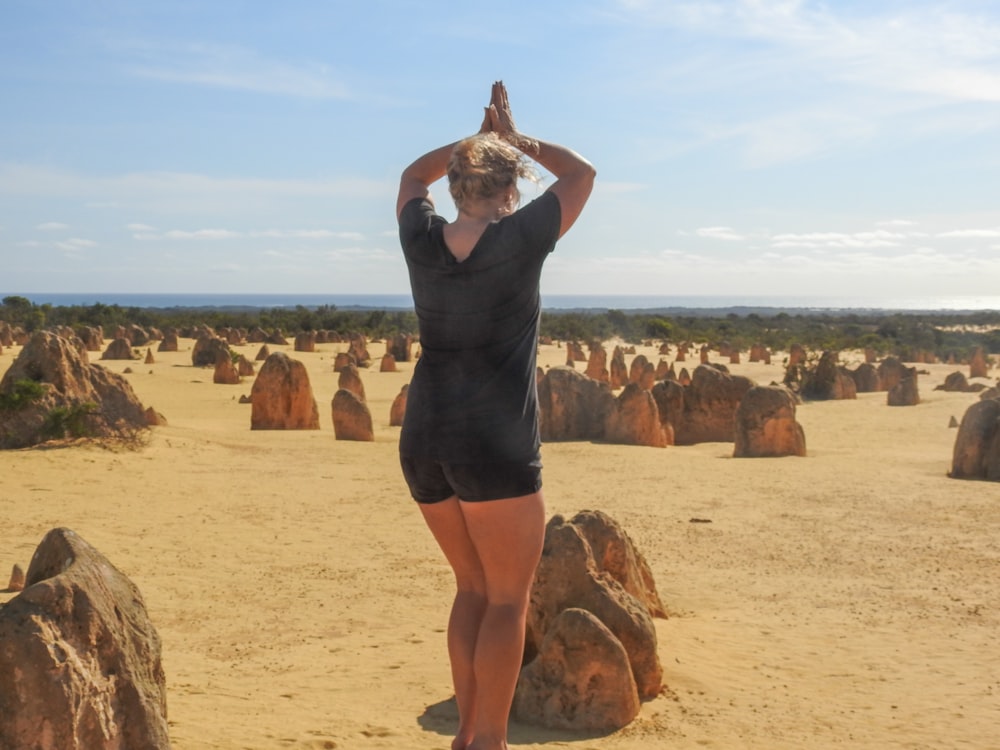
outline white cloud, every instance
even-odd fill
[[[735,232],[730,227],[708,227],[695,230],[695,234],[700,237],[730,241],[741,241],[746,239],[744,236]]]
[[[80,238],[72,238],[70,239],[56,242],[54,246],[61,250],[72,253],[95,247],[99,244],[91,240]]]
[[[347,231],[294,229],[279,230],[275,229],[250,231],[208,228],[193,230],[171,230],[158,234],[152,231],[144,231],[154,229],[143,225],[128,225],[137,232],[132,237],[138,240],[213,240],[258,239],[339,240],[364,241],[364,236],[361,232]]]
[[[204,44],[170,45],[139,42],[123,48],[124,52],[140,59],[126,66],[133,75],[154,80],[285,96],[318,99],[343,99],[351,95],[348,87],[332,73],[327,65],[310,63],[294,64],[281,60],[269,59],[245,48],[232,45]]]
[[[140,223],[131,223],[126,225],[127,229],[134,232],[151,232],[155,231],[155,227]]]
[[[241,233],[229,230],[221,229],[203,229],[194,231],[172,230],[166,232],[163,236],[167,239],[194,239],[203,240],[232,239],[242,237]]]
[[[69,225],[58,222],[47,222],[36,225],[35,229],[42,231],[61,231],[69,228]]]
[[[954,230],[940,233],[936,236],[943,238],[1000,238],[1000,227],[993,229],[968,229]]]

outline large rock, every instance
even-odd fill
[[[316,351],[317,335],[315,331],[301,331],[295,335],[294,342],[294,351],[299,352],[311,353]]]
[[[699,365],[694,372],[689,385],[683,388],[683,412],[674,428],[676,445],[689,445],[706,442],[733,442],[735,438],[735,414],[740,402],[747,391],[754,386],[754,382],[746,377],[731,375],[709,365]]]
[[[909,372],[909,368],[905,365],[896,357],[891,356],[885,358],[879,365],[877,369],[880,383],[880,390],[889,391],[899,383]]]
[[[589,440],[601,440],[604,436],[606,418],[615,407],[615,399],[607,383],[602,383],[586,376],[568,367],[552,367],[547,371],[538,388],[541,440],[546,441]]]
[[[401,426],[405,416],[409,384],[404,384],[401,389],[399,394],[394,399],[390,408],[390,417],[389,422],[390,426]]]
[[[578,608],[568,608],[557,615],[539,648],[538,655],[520,672],[512,710],[514,717],[521,722],[560,729],[599,731],[612,731],[627,725],[638,715],[641,705],[626,651],[620,640],[591,612]]]
[[[859,365],[854,371],[849,372],[855,383],[855,388],[857,393],[862,393],[877,392],[882,390],[879,375],[875,366],[868,361]]]
[[[251,420],[251,429],[316,429],[320,427],[318,409],[305,366],[300,362],[290,358],[282,352],[275,352],[266,359],[255,380],[251,390],[252,413]]]
[[[601,344],[596,344],[590,347],[590,354],[587,366],[584,374],[593,379],[605,383],[609,382],[610,377],[607,365],[607,351]]]
[[[736,423],[734,457],[761,457],[806,456],[806,449],[804,431],[796,419],[796,400],[794,395],[786,389],[778,386],[754,386],[744,395],[737,410],[735,419]]]
[[[982,377],[983,378],[988,377],[988,363],[982,347],[977,347],[970,359],[970,378]]]
[[[0,448],[16,448],[30,446],[52,438],[75,437],[107,437],[133,434],[146,427],[144,408],[125,378],[98,365],[89,363],[86,352],[67,339],[49,331],[40,331],[33,334],[0,382]]]
[[[409,334],[404,334],[400,333],[393,336],[387,344],[387,354],[392,356],[395,362],[407,362],[412,361],[412,352],[413,336]]]
[[[1000,481],[1000,400],[986,399],[975,403],[967,409],[962,419],[954,446],[952,468],[949,475],[953,478],[966,479],[983,479],[993,481]]]
[[[814,369],[808,370],[804,373],[801,393],[804,398],[814,400],[833,400],[856,399],[857,388],[853,377],[838,365],[838,356],[836,352],[826,351],[821,357]]]
[[[628,656],[640,700],[652,698],[662,690],[662,669],[659,662],[655,627],[648,607],[624,588],[611,574],[598,568],[593,550],[581,528],[557,515],[546,526],[545,542],[531,592],[527,621],[526,652],[529,661],[537,656],[546,637],[560,614],[566,609],[579,608],[589,611],[612,632],[623,645]]]
[[[350,364],[340,369],[338,377],[338,388],[350,391],[362,402],[366,402],[366,395],[364,385],[357,367],[352,364]]]
[[[888,391],[887,398],[887,404],[890,406],[910,406],[919,404],[920,400],[918,386],[918,378],[916,368],[908,368],[908,374],[903,377],[897,384]]]
[[[130,342],[127,338],[116,338],[110,342],[100,358],[103,360],[130,360],[135,359]]]
[[[198,367],[215,367],[221,355],[231,359],[231,351],[227,342],[219,336],[203,336],[198,338],[192,351],[192,365]]]
[[[157,348],[157,352],[178,352],[179,342],[177,333],[174,331],[167,331],[164,335]]]
[[[352,391],[341,388],[335,394],[331,403],[331,411],[336,440],[374,441],[374,433],[372,417],[367,404]]]
[[[25,590],[0,608],[0,748],[15,750],[164,750],[169,748],[165,682],[159,637],[148,616],[140,590],[95,549],[70,529],[54,529],[39,543],[28,570]]]
[[[629,382],[614,403],[614,408],[609,412],[605,425],[605,440],[617,444],[665,447],[673,442],[671,432],[668,439],[668,433],[661,421],[656,401],[650,392],[644,389],[636,382]]]

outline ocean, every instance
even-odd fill
[[[841,313],[868,311],[939,312],[1000,311],[1000,295],[982,295],[927,297],[832,297],[741,295],[543,295],[543,309],[554,312],[582,311],[599,312],[611,309],[626,311],[660,311],[665,313],[698,312],[704,313],[772,314],[778,311]],[[340,309],[363,309],[408,310],[414,308],[410,294],[351,294],[153,293],[140,294],[118,293],[34,293],[0,293],[0,299],[14,295],[24,297],[39,305],[67,306],[100,304],[145,308],[178,308],[259,309],[330,306]]]

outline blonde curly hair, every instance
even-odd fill
[[[496,133],[490,132],[475,135],[458,142],[452,152],[447,167],[449,191],[457,208],[461,210],[467,200],[493,199],[508,189],[513,188],[516,203],[520,201],[517,179],[524,178],[537,182],[537,175],[519,150],[499,137]]]

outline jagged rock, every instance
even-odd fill
[[[250,362],[243,354],[239,354],[236,363],[237,374],[241,377],[251,377],[255,375],[255,369],[252,362]]]
[[[348,365],[339,371],[338,384],[338,388],[347,390],[353,393],[361,402],[366,402],[366,397],[364,385],[357,368],[353,365]]]
[[[315,352],[316,342],[317,337],[315,331],[303,331],[296,334],[294,341],[294,351],[310,353]]]
[[[15,592],[23,590],[25,583],[25,574],[20,565],[14,563],[6,592]]]
[[[879,375],[875,366],[868,362],[860,364],[854,371],[849,372],[855,383],[855,388],[857,393],[862,393],[877,392],[882,390]]]
[[[619,346],[616,346],[613,351],[609,368],[609,383],[613,391],[623,387],[629,382],[628,377],[628,371],[625,362],[623,349]]]
[[[735,438],[735,413],[744,395],[755,384],[749,378],[730,375],[710,365],[699,365],[695,370],[690,385],[683,387],[683,410],[674,426],[675,445],[690,445],[706,442],[733,442]]]
[[[554,367],[549,369],[538,388],[540,433],[542,441],[589,440],[603,439],[606,419],[614,407],[615,399],[607,383],[602,383],[586,376],[568,367]]]
[[[86,352],[67,339],[49,331],[39,331],[34,333],[0,381],[0,448],[18,448],[33,445],[49,439],[68,437],[109,437],[132,433],[145,427],[144,410],[128,381],[122,376],[88,361]]]
[[[638,715],[641,705],[627,652],[619,639],[591,612],[578,608],[567,608],[557,615],[539,647],[538,656],[522,669],[518,679],[512,711],[518,721],[552,728],[597,731],[612,731],[627,725]]]
[[[916,368],[910,368],[910,373],[901,379],[894,387],[889,390],[887,397],[887,404],[890,406],[911,406],[919,404],[920,400],[918,388],[918,380]]]
[[[1000,481],[1000,400],[988,399],[976,402],[967,409],[961,422],[954,446],[952,468],[949,477],[962,479],[983,479],[993,481]]]
[[[604,439],[611,443],[655,447],[665,447],[669,444],[667,433],[661,422],[656,401],[649,391],[642,388],[638,383],[629,382],[614,403],[614,407],[608,414],[604,429]]]
[[[287,346],[288,342],[280,329],[275,329],[266,336],[266,343],[282,346]]]
[[[593,551],[584,534],[578,526],[557,515],[547,523],[543,550],[532,588],[527,620],[526,652],[531,660],[539,653],[541,646],[560,613],[571,608],[585,609],[597,617],[623,645],[627,654],[640,699],[652,698],[662,690],[662,670],[657,652],[656,633],[651,614],[645,604],[629,593],[609,572],[598,570]]]
[[[970,378],[982,377],[983,378],[988,377],[988,363],[982,347],[977,347],[970,360]]]
[[[165,333],[157,348],[157,352],[178,352],[179,340],[176,332],[165,332]]]
[[[158,412],[153,407],[149,407],[144,411],[145,421],[148,426],[166,426],[167,421],[164,415]]]
[[[396,396],[391,406],[389,422],[390,426],[402,426],[405,415],[409,384],[404,384],[401,389],[400,393]]]
[[[130,343],[127,338],[116,338],[111,341],[103,353],[101,359],[104,360],[131,360],[135,358],[132,351]]]
[[[39,543],[28,570],[25,589],[0,609],[0,704],[4,720],[0,724],[0,747],[14,749],[88,750],[169,749],[165,680],[159,636],[148,617],[140,590],[95,549],[69,529],[54,529]]]
[[[806,451],[804,431],[796,419],[796,404],[794,395],[784,388],[769,386],[755,386],[747,391],[741,400],[735,416],[736,423],[734,457],[757,457],[806,456]]]
[[[598,344],[591,347],[587,366],[584,373],[588,377],[600,382],[609,382],[610,376],[607,367],[607,352],[603,346]]]
[[[251,418],[251,429],[319,429],[319,415],[305,366],[301,362],[292,359],[282,352],[275,352],[265,360],[251,390],[252,413]]]
[[[341,388],[335,393],[331,405],[333,423],[336,440],[369,441],[374,441],[374,434],[372,418],[367,404],[351,391]]]
[[[231,356],[224,353],[220,353],[216,361],[213,376],[213,383],[235,385],[241,382],[240,376],[235,364]]]
[[[363,334],[356,332],[349,333],[349,352],[353,357],[355,362],[358,367],[366,368],[370,366],[371,362],[371,357],[368,351],[366,339]]]
[[[387,353],[381,358],[380,368],[380,372],[397,372],[396,360],[391,353]]]
[[[155,359],[152,352],[151,348],[147,348],[147,352],[145,357],[144,364],[148,365],[155,364]]]
[[[349,366],[357,366],[354,356],[348,352],[341,352],[336,355],[334,365],[334,372],[340,372],[345,368]]]
[[[265,361],[270,354],[269,346],[265,343],[260,347],[256,356],[255,357],[255,361]]]
[[[413,339],[412,335],[399,333],[393,336],[387,347],[387,354],[391,356],[394,362],[407,362],[412,361],[412,349]]]
[[[895,386],[908,374],[909,370],[898,358],[890,356],[885,358],[879,365],[877,369],[880,382],[880,386],[879,390],[889,391]]]
[[[217,336],[201,336],[197,339],[192,352],[192,364],[196,367],[215,367],[221,355],[231,360],[231,351],[227,341]]]
[[[838,365],[838,356],[836,352],[827,351],[823,353],[815,368],[804,372],[801,393],[804,398],[814,400],[835,400],[856,399],[857,388],[853,377]]]

